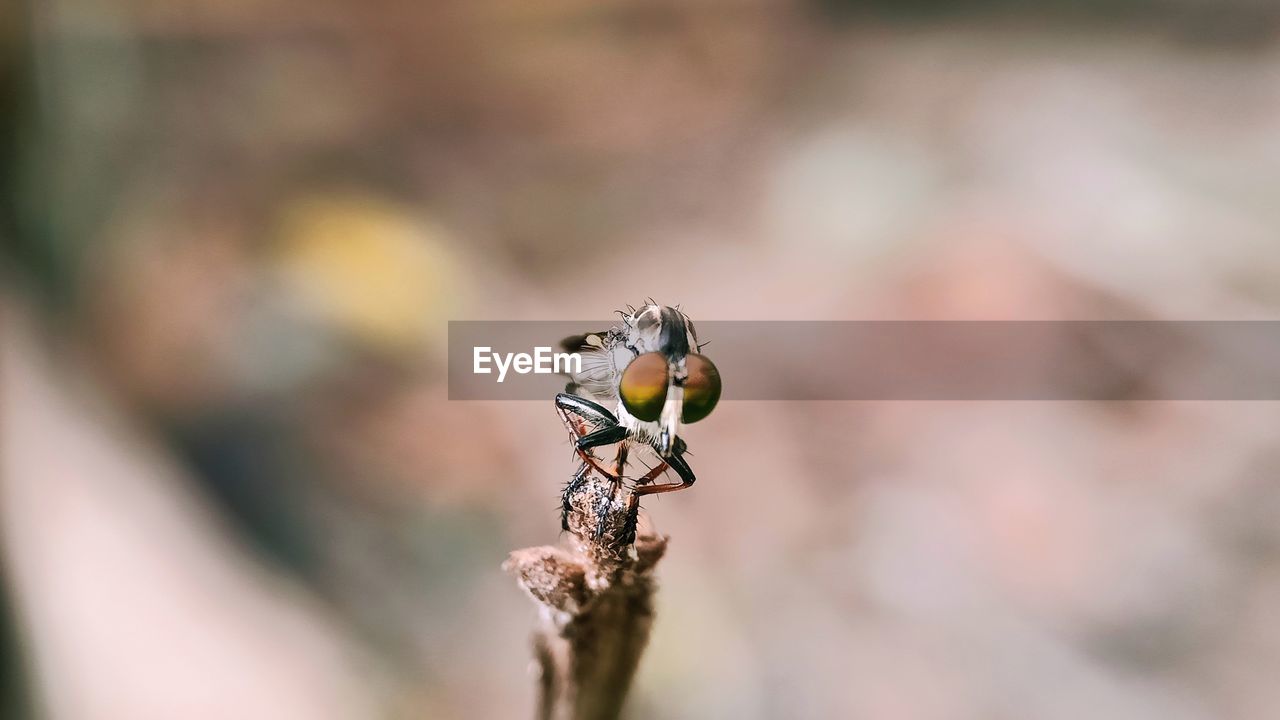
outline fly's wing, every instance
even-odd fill
[[[616,386],[612,347],[616,342],[615,331],[608,330],[565,337],[560,343],[561,351],[579,354],[582,360],[580,372],[565,373],[569,379],[566,385],[566,392],[596,400],[607,405],[612,402],[616,402]]]

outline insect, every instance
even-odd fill
[[[621,321],[609,330],[566,338],[561,344],[564,350],[581,353],[582,371],[571,374],[567,392],[557,394],[554,403],[582,463],[562,495],[562,527],[567,530],[571,498],[593,469],[620,487],[628,479],[633,481],[627,530],[620,542],[632,542],[639,496],[681,490],[694,484],[696,477],[685,459],[687,445],[679,436],[681,424],[699,422],[713,411],[721,395],[721,378],[715,365],[699,351],[706,343],[699,344],[693,322],[677,307],[660,306],[650,299],[644,306],[620,311]],[[616,445],[612,468],[604,466],[595,449]],[[629,459],[646,468],[640,476],[628,477],[625,473]],[[667,470],[673,470],[679,481],[657,483]],[[644,464],[642,453],[656,458],[655,465]]]

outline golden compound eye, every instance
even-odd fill
[[[714,364],[707,357],[697,354],[689,354],[686,359],[686,366],[688,374],[684,387],[684,399],[682,411],[682,421],[686,423],[694,423],[708,416],[716,406],[720,397],[722,388],[720,374]]]
[[[650,422],[658,420],[665,402],[668,383],[668,363],[665,356],[657,351],[639,355],[627,365],[619,385],[619,393],[622,401],[628,412],[639,420]]]

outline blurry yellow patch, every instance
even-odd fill
[[[279,232],[278,263],[290,283],[321,316],[342,332],[379,350],[397,354],[418,351],[427,340],[443,342],[457,265],[442,232],[410,214],[407,209],[380,198],[361,194],[335,194],[308,197],[290,204],[284,212]]]

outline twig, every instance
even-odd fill
[[[654,566],[666,550],[667,538],[652,532],[642,518],[633,545],[620,545],[617,540],[625,536],[631,493],[594,473],[585,480],[570,499],[567,542],[562,546],[540,546],[514,551],[503,566],[533,598],[539,609],[539,625],[534,637],[534,655],[539,687],[538,720],[613,720],[619,717],[630,684],[648,639],[654,615]]]

